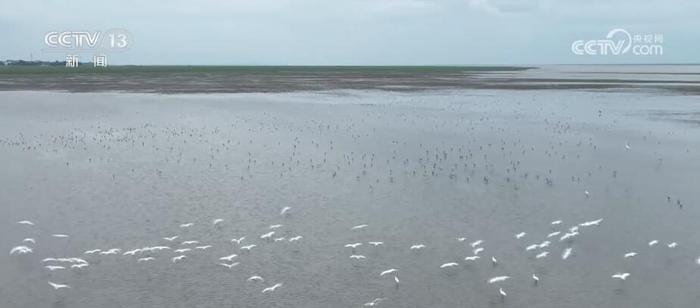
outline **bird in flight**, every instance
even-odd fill
[[[185,259],[187,257],[184,255],[180,255],[172,258],[172,262],[175,263],[178,261]]]
[[[212,223],[214,224],[212,225],[216,225],[224,221],[223,219],[219,218],[215,219],[214,219]]]
[[[624,253],[624,258],[630,258],[635,256],[638,254],[635,252],[629,252],[625,254]]]
[[[180,236],[174,236],[170,237],[164,237],[163,239],[167,241],[171,241],[171,242],[178,238]]]
[[[33,251],[32,249],[27,246],[15,246],[17,247],[13,247],[10,251],[10,255],[15,254],[25,254],[32,253]]]
[[[652,246],[656,245],[658,242],[658,240],[653,240],[649,242],[648,245],[649,246],[651,247]]]
[[[518,239],[522,238],[523,237],[528,233],[525,232],[521,232],[517,234],[515,234],[515,238]]]
[[[289,238],[289,242],[292,242],[297,241],[303,238],[303,236],[299,235],[294,237]]]
[[[371,306],[375,306],[379,304],[380,302],[384,300],[384,298],[375,298],[375,299],[371,301],[364,304],[362,305],[367,307]]]
[[[510,276],[495,276],[497,277],[493,277],[488,280],[488,283],[491,284],[498,282],[504,281],[511,278]]]
[[[16,222],[19,224],[28,225],[34,225],[34,223],[28,220],[24,220]]]
[[[471,256],[465,257],[464,261],[465,260],[466,261],[474,261],[480,258],[478,255],[474,255],[476,256]]]
[[[276,284],[270,287],[266,288],[262,290],[262,293],[266,293],[275,291],[278,288],[282,286],[282,283],[276,283]]]
[[[615,274],[610,277],[615,278],[622,280],[626,280],[626,278],[631,274],[629,273],[617,273]]]
[[[372,241],[374,242],[369,242],[367,243],[376,247],[377,246],[383,245],[384,243],[380,241]]]
[[[445,268],[454,267],[458,266],[458,263],[454,262],[447,262],[449,263],[445,263],[440,266],[441,269]]]
[[[284,215],[289,212],[292,208],[288,206],[284,206],[280,212],[280,215]]]
[[[382,276],[393,273],[398,272],[398,270],[394,268],[390,269],[384,271],[380,273],[380,276]]]
[[[351,255],[350,258],[353,259],[359,260],[364,259],[365,259],[367,258],[363,255]]]
[[[180,227],[183,228],[188,228],[194,225],[193,223],[183,223],[185,224],[181,224]]]
[[[230,264],[224,263],[220,263],[218,264],[226,267],[229,269],[231,269],[236,266],[239,265],[239,262],[235,262]]]
[[[54,283],[50,281],[47,283],[56,290],[64,288],[71,288],[70,286],[66,284],[62,284]]]
[[[235,242],[236,244],[240,245],[242,241],[246,238],[246,236],[242,236],[244,237],[241,237],[237,239],[235,239],[235,238],[231,240],[231,242]]]
[[[250,244],[252,245],[242,246],[241,245],[240,249],[245,250],[249,250],[249,251],[253,248],[257,246],[254,244]]]
[[[351,230],[356,230],[363,229],[369,226],[366,224],[360,224],[362,225],[357,225],[352,227]]]
[[[260,276],[255,275],[250,277],[246,280],[249,281],[261,281],[261,282],[265,280]]]
[[[237,254],[232,254],[228,256],[226,256],[219,258],[219,260],[223,260],[226,261],[231,262],[233,258],[237,257]]]
[[[410,250],[417,250],[422,249],[426,247],[424,244],[415,244],[410,247]]]
[[[143,257],[145,258],[140,258],[136,261],[139,262],[152,261],[156,259],[153,257]]]
[[[561,257],[564,261],[565,260],[571,255],[572,249],[573,248],[565,248],[563,252]]]

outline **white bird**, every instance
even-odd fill
[[[397,272],[398,270],[394,268],[392,268],[387,270],[386,270],[380,273],[380,276],[382,276],[393,273]]]
[[[573,248],[565,248],[563,252],[561,257],[564,261],[565,260],[571,255],[572,249]]]
[[[561,238],[560,236],[560,241],[563,241],[567,239],[572,238],[580,233],[576,232],[571,232],[569,233],[565,233]]]
[[[356,230],[363,229],[369,226],[366,224],[360,224],[362,225],[357,225],[352,227],[351,230]]]
[[[235,262],[230,264],[222,263],[220,263],[218,264],[226,267],[229,269],[231,269],[239,264],[239,262]]]
[[[672,242],[667,245],[669,248],[673,248],[677,247],[678,244],[676,242]]]
[[[562,220],[554,220],[556,221],[552,221],[551,224],[552,225],[557,225],[562,223]]]
[[[361,259],[365,259],[367,258],[363,255],[351,255],[350,257],[351,259],[355,259],[359,260]]]
[[[196,246],[195,249],[204,250],[205,250],[212,247],[212,245],[204,245],[202,246]]]
[[[540,280],[540,279],[537,275],[533,274],[532,277],[535,285],[537,285]]]
[[[623,280],[627,280],[625,279],[631,274],[629,273],[617,273],[613,275],[610,277],[619,279]]]
[[[85,254],[93,254],[98,253],[102,250],[100,249],[96,249],[92,250],[88,250],[83,253]]]
[[[34,238],[26,238],[22,240],[22,242],[36,244],[36,242]]]
[[[490,284],[507,280],[511,278],[510,276],[497,276],[489,279],[488,282]]]
[[[235,258],[239,255],[235,254],[231,254],[231,255],[218,258],[220,259],[218,260],[223,260],[231,262],[233,258]]]
[[[183,253],[191,251],[191,249],[189,248],[182,248],[184,249],[179,249],[173,251],[176,253]]]
[[[237,239],[235,239],[235,238],[231,240],[231,242],[235,242],[236,244],[240,245],[242,241],[246,238],[246,236],[242,236],[244,237],[241,237]]]
[[[180,255],[172,258],[172,262],[175,263],[178,261],[182,260],[186,258],[186,255]]]
[[[162,238],[165,239],[167,241],[171,241],[171,242],[178,238],[180,236],[173,236],[171,237],[166,237]]]
[[[526,247],[526,251],[534,250],[535,249],[539,247],[539,245],[537,244],[533,244],[531,245],[530,245]]]
[[[477,255],[485,249],[483,247],[479,247],[473,250],[474,255]]]
[[[216,225],[224,221],[223,219],[219,218],[215,219],[214,219],[212,223],[214,224],[212,225]]]
[[[106,251],[101,251],[100,254],[103,255],[113,255],[121,252],[121,249],[115,248],[113,248]]]
[[[52,234],[52,237],[57,238],[68,238],[69,236],[65,234]]]
[[[367,243],[376,247],[377,246],[383,245],[384,243],[380,241],[371,241],[373,242],[369,242]]]
[[[297,241],[303,238],[303,236],[299,235],[291,238],[289,238],[289,242],[292,242]]]
[[[141,258],[137,259],[137,262],[141,262],[152,261],[156,259],[153,257],[143,257],[145,258]]]
[[[199,244],[199,241],[194,240],[190,240],[188,241],[184,241],[180,244],[182,245],[186,245]]]
[[[507,293],[501,288],[499,288],[499,292],[502,297],[506,297],[507,295]]]
[[[345,247],[347,248],[351,248],[355,249],[357,247],[362,245],[362,243],[361,243],[357,242],[359,243],[346,244]]]
[[[411,246],[410,245],[410,250],[417,250],[422,249],[426,247],[424,244],[415,244]]]
[[[136,249],[128,251],[127,251],[122,254],[124,255],[132,255],[132,256],[141,251],[141,249]]]
[[[281,282],[276,284],[270,287],[266,288],[262,290],[262,293],[266,293],[275,291],[277,288],[282,286]]]
[[[11,249],[9,254],[12,255],[16,253],[17,254],[25,254],[32,253],[33,251],[32,249],[27,246],[16,246]]]
[[[30,221],[26,220],[24,220],[16,222],[19,224],[28,225],[34,225],[34,223]]]
[[[649,246],[651,247],[652,246],[656,245],[658,242],[658,240],[653,240],[649,242],[648,245]]]
[[[547,251],[543,251],[545,252],[542,252],[536,255],[535,258],[538,259],[542,258],[547,257],[547,256],[549,252]]]
[[[696,264],[700,265],[700,258],[699,256],[696,260]]]
[[[626,140],[625,145],[626,150],[630,150],[631,148],[628,142]]]
[[[473,242],[470,244],[472,248],[473,248],[479,245],[483,242],[482,240],[478,240],[474,242]]]
[[[184,223],[186,224],[181,224],[180,227],[183,228],[188,228],[194,225],[193,223]]]
[[[493,266],[496,266],[498,262],[497,263],[497,259],[493,256],[492,255],[491,259]]]
[[[552,237],[557,236],[561,233],[560,231],[556,231],[556,232],[549,233],[547,236],[547,238],[548,238]]]
[[[53,271],[61,269],[65,269],[66,268],[62,266],[58,266],[49,265],[45,266],[44,267],[50,271]]]
[[[516,240],[517,239],[519,239],[523,237],[528,233],[525,232],[521,232],[515,235]]]
[[[261,281],[261,282],[265,280],[262,277],[255,275],[250,277],[246,280],[249,281]]]
[[[465,260],[466,261],[474,261],[480,258],[478,255],[474,255],[476,256],[471,256],[465,257],[464,261]]]
[[[542,248],[548,247],[551,243],[550,241],[549,241],[544,241],[537,247]]]
[[[88,263],[82,263],[78,264],[75,264],[71,265],[71,269],[75,268],[79,269],[83,267],[85,267],[89,265]]]
[[[466,241],[467,238],[465,237],[458,237],[455,239],[459,242],[463,242]]]
[[[454,262],[447,262],[449,263],[445,263],[440,266],[441,269],[445,268],[458,266],[458,263]]]
[[[584,195],[585,193],[586,198],[590,198],[589,197],[590,194],[588,190],[584,190]]]
[[[600,219],[591,221],[584,222],[578,225],[582,227],[594,226],[594,225],[596,226],[600,224],[603,220],[601,217]]]
[[[283,226],[282,224],[273,224],[275,225],[271,225],[270,224],[269,229],[275,229],[279,228]]]
[[[399,278],[396,276],[394,276],[394,280],[398,288],[398,285],[400,282]]]
[[[287,206],[285,206],[285,208],[284,206],[280,212],[280,215],[285,215],[288,211],[292,209],[291,207]]]
[[[242,250],[246,250],[250,251],[253,248],[257,246],[254,244],[250,244],[252,245],[242,246],[239,248]]]
[[[375,306],[380,303],[380,302],[384,300],[384,298],[375,298],[375,299],[371,301],[364,304],[362,305],[367,307],[371,306]]]
[[[66,284],[62,284],[54,283],[49,281],[48,284],[56,290],[64,288],[70,288],[70,286]]]
[[[625,254],[624,253],[624,258],[630,258],[635,256],[638,254],[635,252],[629,252]]]
[[[271,231],[269,232],[264,234],[260,236],[261,239],[265,239],[270,238],[275,234],[275,231]]]

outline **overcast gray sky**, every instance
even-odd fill
[[[374,0],[162,0],[0,0],[0,59],[28,59],[31,52],[35,59],[63,59],[65,54],[44,52],[44,34],[50,31],[93,31],[121,28],[128,29],[134,36],[135,42],[129,51],[108,56],[111,64],[197,64],[368,65],[526,64],[579,63],[700,63],[700,0]],[[573,40],[602,39],[613,28],[623,28],[634,34],[663,34],[663,56],[576,56],[570,51]]]

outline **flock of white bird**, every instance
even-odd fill
[[[43,268],[49,271],[70,270],[87,268],[90,264],[89,259],[109,255],[119,255],[135,258],[136,262],[152,262],[162,259],[169,259],[173,264],[185,261],[188,255],[209,249],[213,245],[203,245],[197,240],[190,240],[178,241],[179,235],[161,237],[168,245],[149,246],[124,250],[120,248],[95,249],[85,250],[82,257],[48,257],[41,260]],[[281,241],[294,242],[304,239],[301,235],[290,237],[280,236],[276,237],[276,229],[283,227],[282,223],[269,226],[270,231],[258,237],[262,240],[277,242]],[[13,247],[10,251],[9,255],[24,255],[34,253],[34,247],[29,247],[36,245],[36,240],[32,238],[24,238],[21,245]],[[225,256],[217,257],[216,264],[231,270],[241,264],[236,260],[239,254],[233,253]],[[232,239],[231,243],[238,247],[239,253],[251,251],[257,244],[245,244],[246,236]],[[52,281],[47,282],[54,290],[69,289],[73,288],[67,283],[60,283]],[[262,289],[261,293],[271,293],[284,285],[280,281]],[[245,280],[252,283],[264,283],[265,279],[258,275],[253,275]],[[280,216],[288,216],[292,207],[285,207],[280,211]],[[27,220],[20,220],[17,224],[29,226],[35,226],[34,222]],[[178,226],[183,229],[192,227],[195,223],[185,223]],[[51,234],[55,238],[68,238],[71,236],[64,234]],[[215,226],[225,221],[218,217],[211,222]]]
[[[178,241],[179,235],[161,237],[170,245],[149,246],[127,250],[119,248],[93,249],[84,251],[82,257],[46,257],[41,262],[46,271],[81,270],[90,266],[90,259],[98,256],[117,255],[135,258],[136,262],[154,262],[160,259],[167,259],[174,264],[186,261],[189,255],[209,249],[213,245],[205,245],[196,240],[188,240]],[[528,239],[528,233],[522,232],[515,234],[513,240],[521,243],[525,252],[536,259],[548,258],[556,243],[561,243],[561,259],[566,260],[573,254],[572,241],[588,228],[598,226],[604,221],[600,219],[582,222],[550,233],[543,239],[535,240],[533,244],[522,243]],[[216,264],[231,270],[240,265],[238,254],[250,251],[258,245],[252,243],[247,244],[247,235],[231,239],[231,243],[238,248],[238,252],[216,258]],[[459,245],[468,245],[472,251],[472,255],[466,256],[461,264],[467,266],[472,266],[487,252],[484,241],[479,239],[468,241],[466,236],[459,236],[454,239]],[[274,243],[280,241],[295,242],[304,238],[301,234],[291,237],[277,236],[277,230],[283,227],[282,223],[268,226],[269,231],[257,237],[261,240]],[[18,256],[34,253],[36,242],[35,238],[24,238],[21,245],[11,248],[9,254]],[[491,278],[484,282],[495,287],[502,300],[508,295],[501,283],[513,278],[507,272]],[[356,242],[343,245],[353,253],[348,257],[358,263],[368,258],[356,252],[366,243]],[[400,268],[389,268],[378,273],[380,277],[390,277],[398,288],[401,282],[399,278]],[[437,269],[447,271],[461,266],[456,260],[435,265]],[[56,290],[71,289],[70,283],[62,282],[48,281],[48,285]],[[271,293],[282,287],[283,282],[275,282],[261,289],[261,293]],[[612,279],[627,280],[632,273],[622,271],[610,274]],[[416,243],[406,247],[408,251],[424,250],[428,245],[424,243]],[[265,279],[258,275],[253,275],[246,279],[249,283],[265,283]],[[365,306],[376,306],[388,299],[383,297],[374,299],[363,304]],[[350,227],[351,232],[360,232],[370,227],[366,223]],[[376,248],[384,245],[384,241],[369,241],[365,244]],[[284,207],[280,212],[280,216],[290,217],[291,207]],[[542,278],[534,272],[531,277],[533,283],[536,287]],[[636,257],[639,253],[632,251],[620,256],[625,259]],[[563,225],[563,220],[555,220],[549,224],[553,229]],[[500,264],[496,256],[490,256],[490,264],[495,268]],[[16,223],[30,227],[35,224],[28,220],[21,220]],[[678,242],[669,242],[665,246],[670,249],[678,247]],[[660,244],[659,240],[650,240],[647,245],[651,247]],[[192,227],[195,223],[185,223],[178,226],[183,229]],[[214,226],[223,223],[223,219],[218,218],[211,221]],[[55,238],[69,238],[67,234],[51,234]],[[700,266],[700,257],[696,261]]]

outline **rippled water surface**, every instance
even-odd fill
[[[696,96],[627,92],[471,90],[400,93],[342,90],[312,93],[176,95],[102,93],[0,92],[0,248],[0,307],[360,307],[378,297],[376,307],[696,307],[699,300],[700,199],[700,107]],[[43,258],[80,257],[90,264],[84,268],[47,270],[44,265],[71,265]],[[559,240],[572,226],[603,218],[599,226],[581,226],[570,240]],[[86,250],[120,248],[119,254],[84,254]],[[234,254],[232,269],[220,265],[220,257]],[[7,253],[22,244],[34,250],[28,254]],[[503,274],[512,278],[491,285],[486,280]],[[476,261],[464,261],[478,247],[484,248]],[[160,251],[126,251],[153,246],[171,247]],[[624,282],[610,275],[626,272],[631,274]],[[54,291],[48,281],[71,286]],[[442,263],[457,262],[459,266],[440,269]],[[262,293],[262,289],[281,283],[273,292]],[[572,248],[571,257],[561,259],[565,248]],[[396,273],[380,276],[381,271],[395,267]],[[246,281],[255,274],[265,281]],[[526,252],[526,246],[548,243]],[[274,230],[269,241],[259,237]],[[246,236],[240,245],[230,240]],[[361,242],[354,250],[344,245]],[[249,252],[239,247],[256,244]],[[178,235],[172,243],[162,238]],[[180,244],[191,239],[200,244]],[[408,248],[423,243],[424,249]],[[23,219],[35,225],[18,224]],[[187,258],[172,262],[180,254]],[[624,259],[627,252],[639,253]]]

